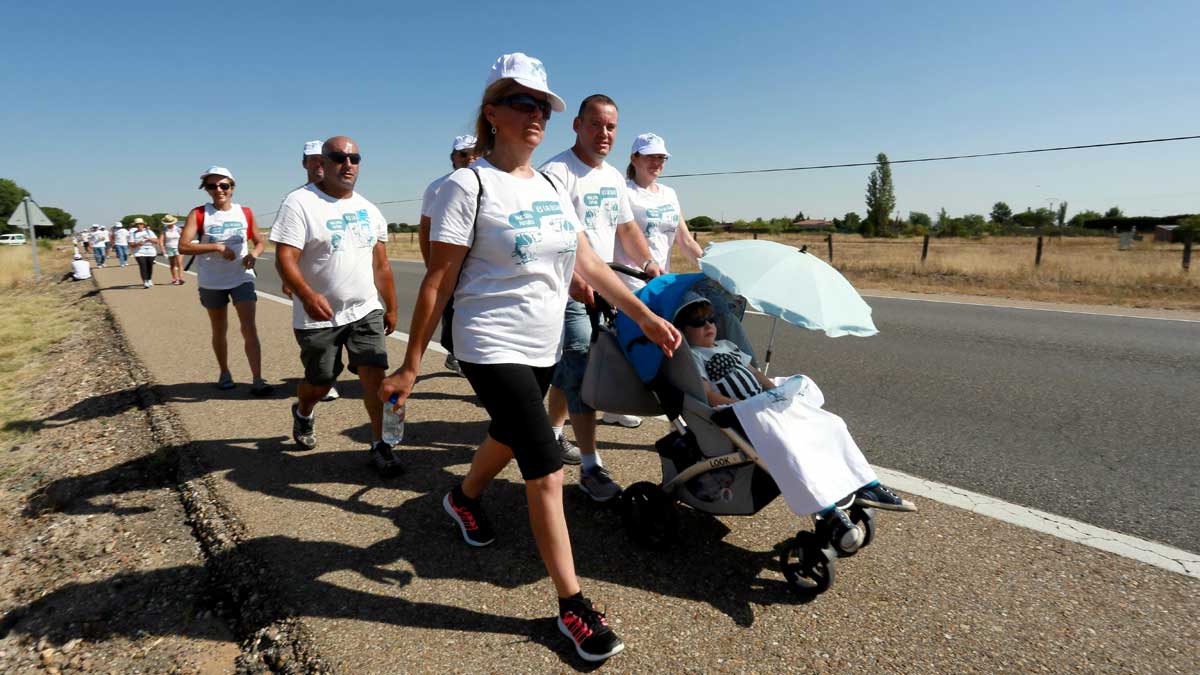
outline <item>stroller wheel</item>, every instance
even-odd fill
[[[643,546],[658,550],[665,550],[671,547],[676,541],[679,528],[679,518],[675,501],[665,493],[656,484],[644,481],[635,483],[624,490],[621,496],[621,511],[623,522],[633,539]]]
[[[855,506],[851,508],[849,515],[850,519],[863,531],[863,541],[859,547],[859,551],[869,545],[872,541],[875,533],[874,516],[874,509]]]
[[[800,530],[792,542],[788,543],[780,553],[780,566],[789,587],[794,592],[813,596],[821,594],[830,588],[834,582],[836,553],[826,552],[814,533]]]

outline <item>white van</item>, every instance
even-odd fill
[[[22,245],[26,244],[26,238],[24,234],[4,234],[0,236],[0,245]]]

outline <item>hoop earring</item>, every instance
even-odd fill
[[[496,128],[493,125],[490,130],[493,136],[495,136],[497,132]]]

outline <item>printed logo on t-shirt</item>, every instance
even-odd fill
[[[348,238],[357,248],[371,247],[374,243],[374,233],[371,226],[369,214],[366,209],[361,209],[356,212],[345,212],[340,219],[330,219],[325,222],[326,229],[334,233],[331,237],[331,250],[336,253],[346,250]]]
[[[559,201],[534,201],[531,206],[531,210],[519,210],[508,217],[509,226],[519,231],[514,237],[514,249],[511,256],[517,260],[516,264],[525,265],[538,259],[536,245],[543,241],[543,231],[554,233],[568,233],[572,236],[561,235],[563,246],[557,253],[574,252],[576,243],[573,228],[564,216]]]
[[[596,230],[596,220],[602,210],[606,212],[610,223],[619,215],[620,207],[617,189],[612,187],[602,187],[598,193],[584,193],[583,198],[583,203],[585,207],[583,217],[583,224],[586,230]]]
[[[224,236],[239,234],[245,231],[246,227],[245,223],[238,221],[226,221],[224,222],[213,222],[205,223],[205,233],[211,237]]]
[[[678,216],[673,205],[668,204],[658,207],[649,207],[645,209],[646,219],[646,224],[644,230],[645,235],[649,237],[659,230],[663,230],[667,232],[671,232],[678,228],[670,226],[678,224]]]

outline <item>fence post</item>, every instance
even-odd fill
[[[410,232],[410,244],[412,244],[414,242],[415,234],[414,232]]]
[[[1191,231],[1184,232],[1184,245],[1182,261],[1182,267],[1184,271],[1188,271],[1190,268],[1190,264],[1192,249],[1193,237],[1194,233]]]
[[[929,242],[930,238],[928,234],[924,234],[923,241],[921,257],[921,263],[924,264],[926,260],[928,252]]]
[[[828,259],[831,264],[833,261],[833,238],[832,233],[828,233],[826,240],[828,248]]]
[[[758,234],[757,230],[752,230],[753,239],[756,240],[758,239]]]
[[[1043,250],[1043,236],[1039,235],[1037,239],[1037,245],[1035,261],[1035,266],[1040,266],[1042,258]]]

